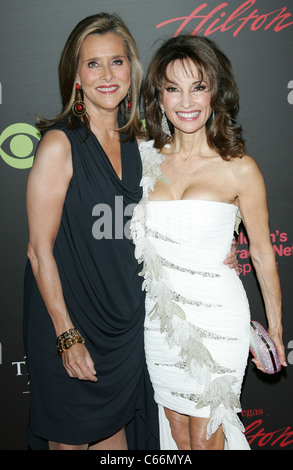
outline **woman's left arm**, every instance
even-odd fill
[[[284,347],[282,338],[283,334],[282,321],[282,304],[280,280],[276,264],[275,255],[270,237],[269,220],[267,201],[266,189],[263,177],[254,159],[248,156],[244,156],[241,162],[238,166],[239,171],[237,176],[238,186],[238,195],[241,215],[249,240],[251,259],[254,266],[263,297],[269,329],[269,333],[276,345],[282,366],[287,366]],[[257,361],[254,361],[259,368],[261,368]]]

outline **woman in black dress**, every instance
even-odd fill
[[[148,400],[147,391],[151,390],[145,366],[143,335],[144,309],[144,297],[141,287],[140,269],[134,256],[134,248],[127,231],[133,207],[141,198],[141,162],[136,139],[142,136],[138,104],[142,72],[134,40],[121,19],[115,15],[98,14],[80,21],[67,40],[59,65],[59,78],[63,107],[62,112],[54,121],[42,120],[38,127],[44,131],[28,181],[27,200],[29,231],[28,260],[25,277],[24,331],[30,380],[31,402],[29,446],[35,449],[34,440],[40,438],[49,442],[49,449],[127,449],[124,428],[136,415],[143,428],[138,432],[141,442],[131,445],[135,448],[158,448],[156,438],[157,426],[156,407],[151,393]],[[149,422],[145,414],[146,409],[150,413]]]

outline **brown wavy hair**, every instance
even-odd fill
[[[206,124],[207,141],[210,147],[217,150],[224,160],[228,160],[234,157],[241,157],[245,152],[245,145],[242,135],[242,128],[235,119],[239,109],[239,96],[230,61],[214,42],[207,38],[185,34],[170,38],[162,44],[155,54],[150,64],[145,81],[143,94],[144,98],[146,125],[149,136],[154,140],[154,147],[160,150],[172,139],[163,133],[161,126],[162,115],[160,105],[162,88],[168,80],[167,73],[168,65],[178,60],[188,67],[187,61],[192,61],[196,66],[201,80],[205,79],[209,84],[211,92],[211,107],[214,111]],[[173,137],[174,134],[174,125],[168,120],[169,127]]]
[[[50,126],[60,120],[65,120],[69,128],[79,127],[81,125],[81,118],[77,117],[73,114],[71,109],[75,99],[75,82],[78,65],[80,49],[86,37],[95,34],[102,35],[108,33],[118,34],[123,39],[131,69],[131,109],[129,114],[127,111],[127,97],[120,103],[119,108],[124,125],[120,130],[127,134],[127,140],[133,140],[135,136],[142,136],[142,126],[140,116],[139,105],[143,71],[139,58],[136,44],[129,30],[120,17],[115,14],[99,13],[94,15],[86,17],[78,23],[69,36],[66,43],[61,56],[58,69],[59,75],[59,85],[62,102],[62,109],[59,115],[54,119],[39,119],[37,126],[41,131],[45,131]],[[89,130],[89,120],[86,114],[82,120]]]

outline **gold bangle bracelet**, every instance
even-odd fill
[[[81,335],[77,329],[73,328],[72,328],[57,337],[56,342],[57,349],[59,354],[61,354],[66,350],[70,349],[74,344],[81,343],[85,344],[85,340]]]

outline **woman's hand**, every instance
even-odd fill
[[[237,249],[237,244],[234,236],[232,243],[231,250],[227,256],[224,262],[224,264],[229,266],[231,269],[235,269],[237,274],[239,275],[240,273],[238,268]]]
[[[285,347],[284,346],[282,337],[283,335],[282,328],[276,329],[269,328],[268,332],[271,338],[274,342],[276,346],[280,361],[281,365],[285,367],[287,367],[285,351]]]
[[[95,367],[90,355],[84,344],[78,343],[73,345],[70,349],[65,350],[62,354],[63,365],[67,372],[69,376],[73,378],[77,378],[80,380],[88,380],[93,382],[97,382]]]

